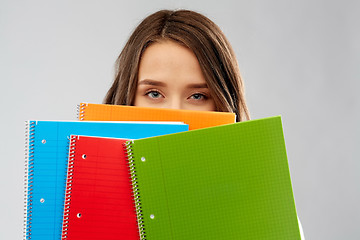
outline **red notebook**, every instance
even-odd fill
[[[121,139],[78,136],[71,135],[70,144],[68,175],[66,191],[62,238],[63,239],[139,239],[139,235],[135,210],[132,194],[131,181],[128,168],[126,151],[123,144],[126,140]]]

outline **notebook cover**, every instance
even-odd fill
[[[69,146],[68,137],[72,134],[101,136],[108,137],[115,137],[131,139],[135,139],[172,133],[177,132],[186,131],[189,127],[183,124],[129,123],[113,122],[45,121],[29,121],[27,124],[27,147],[25,159],[26,175],[25,204],[24,239],[57,239],[61,238],[65,187]]]
[[[197,129],[215,126],[233,123],[235,122],[235,114],[227,112],[199,111],[187,110],[173,109],[157,108],[139,107],[119,105],[96,104],[86,103],[80,103],[78,111],[78,116],[79,120],[95,121],[180,121],[189,125],[189,130]]]
[[[126,140],[113,138],[104,138],[80,136],[72,135],[71,140],[69,158],[68,173],[66,190],[62,239],[108,239],[106,240],[119,239],[138,240],[139,238],[136,216],[132,195],[131,181],[124,144]]]
[[[281,121],[280,116],[265,119],[249,121],[165,136],[131,141],[127,143],[130,165],[132,170],[133,186],[136,203],[141,239],[260,239],[286,240],[291,239],[300,239],[300,236],[287,159]]]

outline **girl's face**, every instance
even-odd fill
[[[167,40],[151,44],[144,52],[140,62],[138,76],[138,81],[134,104],[135,106],[180,109],[194,110],[215,111],[215,104],[201,70],[198,60],[191,50],[173,41]]]

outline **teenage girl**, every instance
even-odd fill
[[[116,74],[115,79],[105,98],[104,103],[109,104],[196,110],[231,112],[235,113],[237,122],[251,119],[244,95],[244,86],[234,52],[225,36],[218,26],[206,17],[194,11],[184,10],[171,11],[166,9],[154,13],[144,19],[133,32],[117,60],[116,65]],[[299,222],[302,239],[304,239],[302,228]]]
[[[103,103],[110,104],[187,109],[231,112],[235,112],[238,121],[250,120],[249,114],[244,95],[244,86],[234,52],[228,41],[218,26],[206,17],[196,12],[185,10],[173,11],[163,10],[150,15],[141,22],[130,37],[116,62],[116,77]]]

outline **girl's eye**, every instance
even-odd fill
[[[151,98],[155,98],[154,99],[162,97],[162,94],[157,91],[150,91],[145,94]]]
[[[207,97],[203,94],[197,93],[192,95],[191,94],[190,98],[196,100],[205,100]]]

